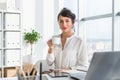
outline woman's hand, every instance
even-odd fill
[[[53,53],[53,46],[51,38],[50,41],[49,39],[47,43],[49,48],[48,52],[49,54]]]
[[[71,70],[70,68],[67,68],[63,69],[49,69],[50,72],[65,72]]]
[[[47,41],[48,46],[49,48],[53,47],[52,40],[51,39]]]
[[[65,72],[71,70],[70,68],[63,68],[65,69],[61,69],[60,72]]]

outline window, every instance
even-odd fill
[[[100,51],[111,51],[112,49],[112,18],[107,18],[103,19],[99,19],[87,21],[85,23],[86,39],[87,45],[87,50],[89,54],[88,53],[90,60],[91,58],[93,54],[93,53],[97,51],[97,52]]]
[[[117,43],[120,43],[120,42],[117,42],[117,39],[119,38],[120,41],[120,37],[118,37],[118,32],[119,34],[120,32],[120,28],[116,27],[119,25],[116,26],[117,23],[120,23],[120,20],[116,19],[116,12],[120,12],[120,1],[118,0],[76,0],[76,2],[72,1],[71,2],[68,0],[64,0],[64,6],[69,8],[73,10],[77,16],[77,19],[75,25],[75,30],[76,34],[80,36],[84,39],[85,39],[87,47],[87,51],[89,56],[89,60],[91,60],[92,56],[95,51],[110,51],[114,50],[119,47]],[[120,50],[120,47],[119,49],[116,50]],[[117,30],[117,34],[116,32]]]

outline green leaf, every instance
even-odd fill
[[[38,41],[40,37],[40,34],[36,31],[33,29],[32,32],[25,32],[24,35],[24,40],[28,43],[32,44]]]

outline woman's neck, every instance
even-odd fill
[[[63,33],[61,35],[62,38],[67,38],[73,35],[73,34],[72,30],[71,32]]]

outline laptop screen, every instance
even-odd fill
[[[120,80],[120,52],[95,52],[94,54],[88,70],[87,74],[85,78],[85,80],[118,80],[119,79]]]

